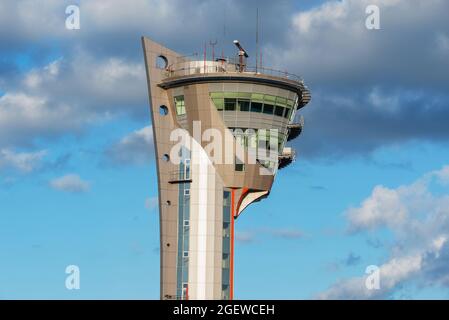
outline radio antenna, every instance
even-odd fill
[[[214,41],[209,41],[209,43],[212,48],[212,61],[215,61],[215,45],[217,45],[218,41],[216,40]]]
[[[256,11],[256,74],[258,71],[258,65],[259,47],[259,8],[257,8]]]

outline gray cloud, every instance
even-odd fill
[[[290,25],[289,40],[285,49],[281,51],[271,47],[269,57],[278,67],[287,64],[293,70],[303,75],[312,85],[327,86],[331,88],[344,89],[349,86],[362,87],[370,87],[377,85],[396,86],[431,89],[440,88],[447,89],[449,76],[445,70],[449,69],[449,62],[446,58],[449,49],[447,45],[449,22],[445,14],[449,8],[447,1],[441,0],[426,1],[422,0],[347,0],[345,1],[329,1],[319,7],[307,11],[295,13]],[[365,26],[365,7],[373,4],[378,5],[380,10],[381,30],[368,30]]]
[[[264,56],[264,64],[298,73],[304,76],[313,93],[312,103],[302,112],[306,117],[306,128],[302,136],[294,142],[304,157],[327,157],[369,153],[380,146],[420,139],[445,143],[449,135],[445,121],[448,117],[448,79],[449,22],[445,15],[449,5],[447,1],[365,0],[330,1],[320,6],[300,12],[291,1],[194,1],[187,4],[183,1],[138,0],[125,7],[118,1],[90,1],[81,3],[81,30],[65,30],[64,23],[66,2],[52,0],[36,7],[35,1],[2,2],[0,13],[1,46],[6,58],[5,73],[0,74],[0,83],[6,94],[0,102],[5,112],[13,110],[8,106],[18,105],[17,111],[0,115],[0,123],[10,126],[0,126],[0,144],[12,146],[30,143],[29,137],[57,137],[66,133],[81,133],[87,127],[121,114],[140,119],[147,114],[147,96],[139,36],[145,34],[181,52],[188,53],[201,51],[205,41],[218,39],[217,53],[225,43],[225,54],[236,54],[231,41],[238,37],[255,59],[255,8],[260,7],[261,29],[261,46]],[[25,51],[30,63],[48,67],[25,74],[12,76],[18,68],[11,56],[24,52],[31,42],[37,49]],[[381,10],[381,31],[370,31],[365,28],[366,4],[378,4]],[[52,75],[48,66],[48,56],[63,56],[59,62],[58,73]],[[20,105],[35,106],[37,118],[33,121],[25,116],[22,124],[17,121],[30,108]],[[57,50],[50,44],[59,43]]]
[[[449,128],[446,124],[449,114],[449,97],[447,93],[449,81],[448,39],[449,21],[446,16],[449,6],[448,1],[400,0],[394,1],[374,0],[349,0],[345,1],[330,1],[317,8],[295,14],[290,23],[289,40],[283,50],[267,43],[267,59],[277,67],[285,67],[304,76],[312,91],[312,102],[302,112],[306,120],[306,127],[302,137],[294,141],[304,157],[327,157],[357,154],[367,154],[381,146],[416,140],[422,140],[446,143],[449,137]],[[365,7],[370,4],[377,4],[380,8],[381,30],[372,31],[365,28]]]
[[[366,91],[362,91],[336,95],[329,92],[321,91],[315,92],[314,102],[302,112],[305,118],[305,128],[303,134],[295,142],[303,157],[316,157],[335,156],[342,157],[355,153],[366,154],[381,146],[387,146],[417,140],[447,143],[449,136],[449,127],[446,122],[449,117],[449,96],[443,94],[439,95],[398,90],[393,92],[376,88]]]

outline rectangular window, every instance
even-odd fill
[[[185,258],[189,257],[189,252],[188,251],[184,251],[183,253],[183,257]]]
[[[230,237],[230,229],[229,222],[224,222],[223,225],[223,237]]]
[[[287,109],[287,111],[284,116],[285,118],[289,119],[292,112],[292,109]]]
[[[184,162],[184,172],[183,172],[185,180],[186,179],[190,179],[190,159],[185,159]]]
[[[236,109],[236,99],[230,98],[225,98],[224,101],[224,110],[227,111],[235,111]]]
[[[285,108],[280,106],[276,106],[274,114],[277,116],[283,117]]]
[[[241,111],[245,111],[245,112],[249,111],[250,106],[250,102],[249,100],[245,100],[239,99],[238,102],[238,110]]]
[[[184,196],[190,196],[190,189],[185,189],[184,192]]]
[[[176,112],[179,117],[179,115],[183,115],[186,113],[185,106],[184,97],[185,96],[182,95],[174,97],[175,106],[176,108]]]
[[[251,112],[260,112],[258,113],[262,112],[262,103],[256,102],[251,102]]]
[[[242,172],[245,170],[245,165],[242,163],[235,163],[235,171]]]
[[[270,104],[264,104],[263,111],[263,113],[267,114],[271,114],[271,115],[273,114],[274,106]]]

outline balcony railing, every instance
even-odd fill
[[[298,82],[303,82],[303,80],[300,76],[284,71],[265,67],[245,66],[243,71],[241,73],[239,63],[232,63],[225,61],[191,61],[167,66],[165,76],[168,77],[177,77],[193,75],[202,75],[207,76],[208,74],[225,73],[235,73],[253,75],[267,75],[286,79]]]
[[[187,183],[192,182],[190,171],[186,170],[176,170],[169,173],[169,177],[168,182],[172,184],[177,183]]]

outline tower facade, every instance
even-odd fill
[[[245,59],[246,52],[239,46],[240,58],[233,61],[226,59],[196,61],[185,57],[143,36],[142,40],[148,84],[158,178],[160,228],[161,299],[233,299],[234,221],[247,206],[268,196],[278,169],[285,167],[294,160],[295,154],[285,143],[301,134],[303,123],[296,112],[310,101],[310,94],[302,79],[287,73],[263,68],[252,69],[246,66]]]

